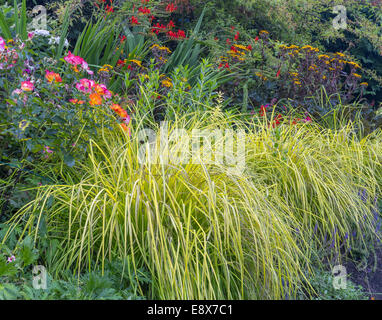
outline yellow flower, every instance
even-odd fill
[[[268,79],[260,73],[258,72],[256,72],[255,75],[261,79],[265,81]]]
[[[110,72],[113,67],[111,65],[105,64],[102,68],[98,70],[98,73],[103,72]]]
[[[356,68],[360,68],[358,69],[362,68],[356,63],[352,61],[348,61],[347,63],[354,66]]]
[[[361,75],[357,74],[358,73],[353,73],[352,75],[358,78],[361,78]]]
[[[158,48],[163,51],[163,50],[168,52],[169,53],[173,52],[169,49],[169,48],[165,46],[162,46]]]
[[[246,51],[250,51],[249,50],[246,46],[238,44],[234,44],[233,46]]]
[[[164,87],[168,87],[169,88],[173,86],[172,82],[170,78],[165,78],[167,79],[162,80],[162,84]]]
[[[362,86],[363,86],[367,87],[368,85],[368,83],[367,82],[363,82],[359,84]]]
[[[302,49],[307,49],[311,51],[319,52],[319,49],[317,48],[315,48],[309,45],[305,45],[307,46],[302,47]]]
[[[130,62],[133,62],[139,66],[142,67],[142,62],[138,60],[134,59],[131,59]]]
[[[173,52],[167,47],[165,46],[160,46],[157,44],[155,44],[151,46],[150,49],[157,48],[160,50],[165,51],[167,51],[169,53]]]

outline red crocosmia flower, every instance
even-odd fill
[[[255,39],[256,43],[259,39],[259,38],[258,35]]]
[[[132,70],[132,66],[130,65],[128,65],[127,69],[130,70]]]
[[[131,24],[134,25],[138,25],[141,23],[139,23],[137,18],[134,16],[132,16],[130,20]]]
[[[166,26],[162,24],[157,23],[153,26],[152,31],[152,32],[156,33],[158,35],[160,31],[161,30],[165,30],[167,27]]]
[[[149,8],[145,7],[142,7],[138,8],[138,11],[142,13],[143,14],[150,14],[151,12],[151,10]]]
[[[170,38],[177,38],[177,37],[176,33],[170,30],[167,34]]]
[[[272,123],[272,127],[274,128],[280,125],[282,120],[282,118],[281,114],[279,114]]]
[[[276,79],[277,78],[280,76],[281,70],[279,69],[276,75]]]
[[[266,112],[266,106],[262,105],[261,104],[259,115],[261,116],[265,116]]]
[[[167,5],[165,10],[168,12],[173,12],[177,10],[177,7],[172,3],[171,3]]]
[[[236,47],[235,46],[231,46],[231,49],[230,47],[231,51],[236,52],[238,51]]]
[[[216,41],[218,41],[218,38],[216,37],[213,39]]]
[[[170,29],[174,27],[175,27],[175,25],[173,21],[171,19],[167,25],[168,29]]]
[[[281,114],[277,114],[279,115],[275,118],[275,120],[273,124],[273,128],[275,128],[277,126],[281,124],[282,119],[283,119]]]
[[[178,30],[177,35],[179,38],[185,38],[186,36],[184,31],[182,30]]]
[[[228,63],[227,63],[223,66],[227,69],[229,69],[230,68]]]
[[[121,44],[122,43],[126,40],[126,36],[124,35],[125,36],[120,37],[122,36],[119,36],[120,40]]]
[[[236,28],[233,26],[231,26],[231,29],[234,30]]]
[[[186,37],[185,32],[182,30],[178,30],[176,33],[170,30],[170,31],[167,32],[167,35],[171,38],[175,39],[184,38]]]
[[[220,63],[218,68],[220,69],[224,66],[222,65],[224,64]]]
[[[226,42],[227,44],[231,44],[230,38],[229,40],[227,37]]]
[[[239,33],[238,31],[235,35],[234,39],[237,41],[239,38]]]
[[[106,5],[106,10],[105,8],[106,12],[114,12],[114,10],[113,6]]]
[[[247,49],[251,51],[253,49],[251,45],[249,45],[248,44]]]
[[[117,62],[117,66],[119,66],[123,67],[125,64],[126,63],[122,60],[120,58]]]

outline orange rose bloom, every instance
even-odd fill
[[[46,70],[46,74],[45,77],[48,81],[49,82],[54,82],[52,81],[58,82],[62,82],[62,80],[59,74],[57,73],[52,72],[48,70]]]
[[[96,93],[100,95],[104,95],[105,94],[105,90],[98,84],[95,84],[94,88]]]
[[[92,93],[92,95],[91,93],[89,97],[90,99],[90,105],[100,105],[102,103],[102,99],[100,95],[96,93]]]

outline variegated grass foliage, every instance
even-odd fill
[[[381,165],[382,145],[380,132],[359,140],[352,132],[352,124],[334,132],[311,123],[294,125],[285,123],[275,129],[257,122],[246,126],[245,153],[237,156],[246,158],[244,172],[220,163],[204,164],[202,152],[198,163],[160,165],[151,162],[139,163],[138,156],[140,144],[137,132],[145,126],[137,121],[131,137],[119,130],[115,131],[104,129],[96,141],[91,140],[88,161],[80,166],[81,177],[67,177],[67,183],[40,187],[38,197],[22,209],[11,221],[14,225],[26,222],[25,232],[38,238],[39,227],[44,221],[49,236],[60,240],[62,249],[54,262],[54,270],[58,271],[71,267],[78,271],[97,265],[103,269],[106,259],[130,258],[135,268],[147,267],[152,275],[149,298],[170,299],[279,299],[295,296],[298,288],[302,286],[309,292],[309,267],[319,251],[331,250],[335,256],[352,246],[362,246],[365,239],[375,233],[374,200],[381,185],[382,170]],[[245,126],[240,121],[228,118],[218,111],[180,117],[169,125],[169,134],[176,128],[183,128],[190,133],[192,129],[228,129],[235,121],[235,131]],[[169,154],[175,154],[183,140],[179,139],[169,143]]]

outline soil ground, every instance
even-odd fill
[[[367,293],[371,299],[382,300],[382,247],[380,246],[367,257],[362,258],[358,261],[348,261],[345,265],[347,269],[347,273],[352,281],[356,284],[362,286]]]

